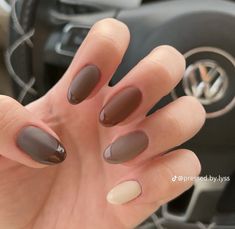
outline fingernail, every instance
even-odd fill
[[[109,146],[105,150],[103,155],[105,160],[110,163],[116,164],[125,162],[134,158],[141,153],[147,148],[149,140],[148,141],[148,136],[142,131],[136,131],[125,135],[118,138]]]
[[[45,164],[56,164],[62,162],[66,157],[66,152],[62,144],[55,138],[43,130],[37,127],[33,126],[28,126],[21,129],[17,139],[17,144],[20,149],[27,154],[34,160],[40,163]]]
[[[116,186],[108,193],[106,198],[109,203],[114,204],[123,204],[128,202],[134,199],[140,195],[141,193],[141,188],[140,184],[136,181],[132,180],[128,181],[126,181],[121,183]]]
[[[138,88],[134,87],[129,87],[122,90],[112,97],[108,102],[103,108],[100,114],[100,122],[105,126],[113,126],[119,123],[129,116],[132,112],[134,112],[139,105],[141,101],[142,97],[142,93],[141,92]]]
[[[88,65],[81,69],[80,71],[77,75],[72,81],[68,90],[68,96],[67,94],[68,100],[69,102],[74,105],[79,103],[81,102],[89,96],[99,81],[100,77],[100,72],[98,68],[94,65]]]

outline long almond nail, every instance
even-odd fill
[[[81,69],[80,71],[77,75],[72,81],[69,88],[67,98],[68,96],[68,101],[72,104],[77,104],[81,102],[89,96],[99,81],[100,77],[100,72],[98,68],[94,65],[88,65]]]
[[[27,126],[22,129],[19,134],[17,140],[17,144],[20,149],[28,155],[34,160],[40,163],[45,164],[56,164],[62,162],[66,157],[66,152],[64,148],[60,142],[55,138],[43,130],[37,127],[33,126]]]
[[[134,199],[140,195],[141,193],[141,188],[140,184],[137,181],[131,180],[120,183],[116,186],[108,193],[106,198],[109,203],[114,204],[123,204],[128,202]]]
[[[134,158],[141,153],[147,148],[149,140],[148,141],[148,136],[142,131],[135,131],[120,137],[114,141],[111,145],[106,148],[103,155],[105,160],[110,163],[116,164],[125,162]]]
[[[119,123],[129,116],[131,113],[135,111],[141,102],[142,97],[142,93],[141,92],[138,88],[134,87],[127,87],[119,92],[110,99],[106,105],[105,105],[100,114],[100,122],[105,126],[113,126]]]

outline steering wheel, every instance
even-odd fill
[[[205,107],[207,114],[207,120],[205,126],[194,138],[183,145],[196,152],[202,163],[202,177],[196,179],[195,186],[174,200],[163,206],[157,214],[161,219],[161,225],[165,228],[202,228],[204,224],[211,225],[211,228],[235,228],[235,142],[234,138],[235,134],[235,46],[235,3],[223,0],[203,0],[191,1],[187,0],[157,1],[129,9],[102,3],[96,3],[65,0],[15,0],[13,3],[10,30],[10,42],[6,57],[8,69],[11,75],[16,98],[25,105],[43,95],[58,81],[68,66],[77,49],[93,24],[98,20],[107,17],[113,17],[125,22],[128,26],[132,35],[131,42],[126,54],[118,70],[110,82],[110,85],[114,85],[141,59],[152,49],[158,45],[167,44],[172,45],[185,55],[187,66],[183,79],[173,91],[152,108],[151,113],[175,99],[184,95],[195,96]]]

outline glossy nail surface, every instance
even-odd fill
[[[98,68],[94,65],[88,65],[81,69],[80,71],[77,75],[72,81],[68,90],[68,94],[67,96],[70,103],[75,105],[81,102],[89,96],[99,81],[100,79],[100,72]]]
[[[121,183],[116,186],[108,193],[106,198],[109,203],[114,204],[124,204],[134,199],[140,195],[141,193],[141,188],[140,184],[137,181],[131,180],[127,181],[125,181]]]
[[[109,146],[105,150],[103,155],[105,160],[110,163],[116,164],[125,162],[134,158],[141,153],[147,148],[149,140],[148,141],[148,136],[142,131],[134,131],[118,138]]]
[[[134,87],[127,87],[118,92],[118,93],[111,98],[103,108],[100,114],[100,122],[105,126],[113,126],[119,123],[129,116],[131,113],[135,111],[141,102],[142,97],[142,93],[141,92],[138,88]]]
[[[27,154],[34,160],[40,163],[45,164],[56,164],[62,162],[66,157],[66,152],[64,148],[60,142],[55,138],[43,130],[37,127],[33,126],[27,126],[22,129],[19,133],[17,140],[17,145],[21,150]]]

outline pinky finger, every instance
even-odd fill
[[[159,208],[163,204],[169,201],[182,193],[191,187],[193,183],[193,179],[190,178],[199,175],[201,168],[200,163],[196,155],[191,151],[184,149],[180,149],[171,152],[160,157],[157,157],[134,170],[129,174],[121,179],[118,183],[107,195],[107,200],[114,205],[113,205],[121,216],[118,216],[125,221],[126,215],[130,215],[129,212],[131,212],[131,218],[128,218],[128,222],[123,222],[129,229],[137,225]],[[190,179],[183,179],[188,178]]]

